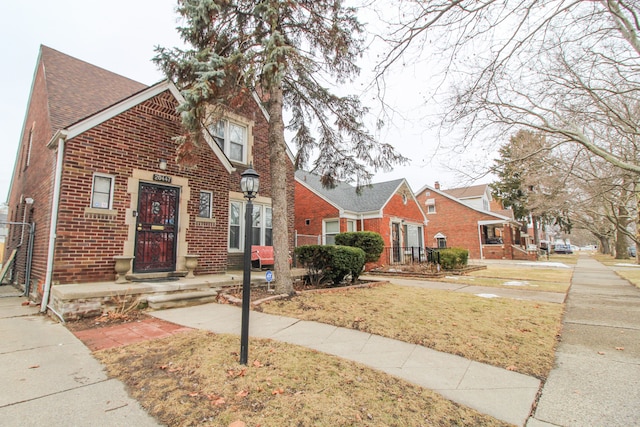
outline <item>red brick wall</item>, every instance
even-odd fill
[[[295,186],[295,229],[298,234],[309,235],[322,235],[323,218],[337,218],[339,214],[338,209],[320,197],[303,185],[296,181]],[[341,222],[341,230],[346,230],[346,221],[343,225]],[[307,219],[309,219],[309,225],[305,224]]]
[[[21,141],[16,157],[11,192],[8,199],[9,207],[8,218],[13,221],[22,222],[34,222],[36,226],[31,277],[33,285],[37,285],[38,281],[43,281],[46,273],[46,258],[48,247],[51,202],[56,153],[46,147],[52,136],[52,131],[48,116],[46,92],[43,67],[39,66],[36,70],[31,96],[26,115]],[[15,247],[18,255],[14,271],[17,282],[23,284],[26,261],[27,235],[25,230],[22,247],[18,248],[22,235],[20,226],[12,226],[10,232],[14,239],[8,239],[5,255],[7,258]],[[33,209],[24,216],[25,204],[21,202],[21,197],[34,199]],[[33,132],[29,165],[26,164],[30,131],[33,127]]]
[[[131,205],[131,196],[128,192],[128,180],[134,169],[153,171],[166,175],[188,178],[191,194],[187,209],[190,217],[187,234],[188,253],[200,254],[198,273],[213,273],[225,271],[227,261],[227,235],[229,174],[207,146],[200,147],[196,152],[199,162],[195,168],[185,170],[172,161],[175,146],[171,138],[181,133],[179,118],[174,111],[178,101],[167,91],[67,141],[65,152],[55,258],[54,281],[73,283],[114,279],[114,255],[123,255],[123,247],[127,238],[128,226],[125,222],[126,211]],[[115,176],[113,208],[118,214],[112,217],[104,215],[85,215],[85,208],[90,207],[93,172],[103,173]],[[199,190],[213,191],[215,224],[195,222],[199,208]],[[169,160],[167,170],[158,170],[158,161],[161,157]]]
[[[447,247],[461,247],[469,250],[470,258],[480,259],[480,238],[478,228],[478,221],[485,220],[494,220],[497,218],[483,214],[468,207],[461,203],[444,196],[435,191],[426,190],[416,196],[420,204],[425,207],[426,212],[426,199],[435,199],[435,213],[426,214],[428,222],[426,229],[426,245],[432,247],[437,247],[437,242],[434,236],[438,233],[442,233],[447,237]]]
[[[134,169],[150,171],[188,179],[191,195],[187,208],[191,220],[186,236],[188,252],[200,255],[197,274],[224,272],[228,264],[229,256],[227,249],[228,231],[229,191],[239,192],[240,175],[247,166],[238,164],[231,176],[206,144],[196,152],[200,162],[192,169],[181,168],[173,162],[175,147],[172,138],[182,133],[179,117],[175,111],[178,101],[167,91],[97,126],[66,142],[61,191],[53,282],[72,283],[114,279],[114,255],[123,255],[123,246],[127,238],[126,211],[131,205],[131,196],[127,191],[128,179]],[[38,68],[25,123],[26,128],[17,157],[12,190],[9,199],[10,207],[9,218],[22,220],[24,205],[19,203],[21,195],[34,198],[33,212],[27,216],[27,221],[34,220],[37,226],[32,275],[34,283],[43,282],[45,277],[56,152],[46,147],[52,135],[48,119],[46,95],[42,70]],[[235,112],[254,121],[252,154],[255,168],[260,174],[261,184],[260,196],[270,197],[271,191],[267,137],[268,123],[253,99],[249,98]],[[85,215],[85,208],[90,207],[92,181],[94,172],[115,176],[113,205],[116,215]],[[215,223],[196,221],[199,208],[199,190],[213,191]],[[294,205],[293,163],[288,165],[287,191],[289,218],[289,242],[293,245]],[[28,130],[35,121],[36,126],[33,139],[30,166],[25,169],[23,161],[29,136]],[[168,167],[164,172],[158,169],[159,158],[169,159]],[[19,237],[20,233],[13,229],[12,234]],[[9,241],[7,252],[12,248]]]

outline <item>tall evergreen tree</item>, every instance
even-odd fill
[[[269,146],[270,150],[275,266],[278,292],[291,293],[293,289],[288,264],[288,236],[286,184],[287,161],[285,139],[284,110],[292,115],[288,126],[297,149],[296,167],[303,167],[315,156],[312,170],[321,175],[324,184],[330,186],[337,180],[356,180],[359,185],[368,183],[372,176],[371,169],[389,170],[393,164],[406,161],[390,145],[377,142],[362,124],[367,111],[356,97],[335,95],[321,83],[332,79],[338,84],[347,82],[356,76],[359,70],[355,63],[361,52],[363,29],[353,8],[344,7],[341,0],[307,0],[303,1],[275,0],[179,0],[177,10],[185,25],[178,28],[181,37],[191,48],[184,50],[158,47],[155,61],[183,92],[185,101],[180,110],[186,134],[179,138],[179,156],[188,159],[192,147],[199,144],[207,123],[252,91],[257,91],[265,102],[269,117]]]

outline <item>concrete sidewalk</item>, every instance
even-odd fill
[[[299,345],[361,363],[437,392],[449,399],[504,421],[523,426],[529,415],[540,386],[538,379],[419,346],[358,331],[324,324],[252,311],[250,315],[250,337],[267,338]],[[216,303],[191,307],[171,309],[149,313],[158,318],[189,327],[208,330],[219,333],[240,334],[241,322],[241,308]]]
[[[94,359],[87,347],[62,325],[38,313],[39,307],[23,306],[24,297],[0,297],[0,376],[2,383],[0,394],[0,425],[12,426],[155,426],[159,424],[145,412],[135,400],[131,399],[120,381],[108,378],[101,364]],[[3,286],[1,294],[10,295],[9,286]]]
[[[535,414],[527,423],[527,427],[556,426],[640,426],[640,290],[616,275],[614,271],[593,259],[581,256],[575,269],[571,288],[568,296],[561,341],[556,353],[556,366],[551,372],[544,386]]]

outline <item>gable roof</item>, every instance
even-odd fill
[[[340,209],[347,211],[361,213],[377,211],[381,210],[405,180],[401,179],[374,184],[362,187],[360,195],[356,191],[356,187],[343,182],[338,182],[335,188],[324,188],[320,180],[320,176],[309,172],[298,170],[295,175],[297,181],[304,185],[314,192]]]
[[[415,195],[417,196],[421,194],[426,191],[433,192],[449,199],[471,210],[487,215],[497,218],[499,220],[507,222],[518,223],[513,218],[513,214],[508,212],[500,213],[496,212],[488,211],[471,206],[460,199],[451,195],[446,191],[436,189],[428,185],[424,185]],[[487,183],[480,186],[487,187]]]
[[[125,98],[148,87],[143,84],[75,58],[41,44],[39,62],[44,72],[49,114],[53,133],[108,107]]]
[[[458,199],[462,199],[482,197],[482,196],[489,191],[488,184],[480,184],[471,186],[442,190],[441,191]]]

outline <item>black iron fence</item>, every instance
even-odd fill
[[[425,247],[417,247],[385,247],[379,261],[384,264],[393,265],[424,263],[431,263],[440,264],[440,254],[437,249]]]

